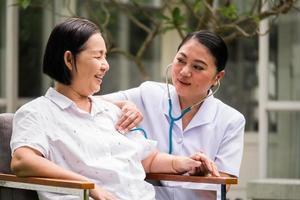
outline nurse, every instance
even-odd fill
[[[129,100],[135,103],[143,114],[144,120],[138,125],[145,130],[149,138],[158,141],[158,147],[161,151],[171,153],[175,155],[189,155],[195,152],[201,151],[214,161],[221,175],[238,177],[242,157],[245,120],[244,116],[239,112],[213,96],[212,93],[219,85],[225,73],[225,67],[228,56],[228,51],[225,43],[221,37],[209,31],[197,31],[189,34],[183,39],[173,60],[170,67],[172,82],[174,84],[169,86],[172,108],[171,112],[173,116],[178,117],[184,109],[188,107],[193,106],[191,110],[184,115],[181,119],[175,121],[171,131],[172,133],[170,139],[170,124],[171,120],[168,100],[167,83],[149,82],[149,81],[142,83],[139,87],[107,95],[104,97],[115,100]],[[199,199],[199,193],[191,191],[187,193],[173,188],[169,188],[165,190],[159,190],[157,194],[157,199]],[[180,187],[194,189],[203,189],[216,190],[216,185],[202,185],[188,184],[169,182],[162,182],[163,185]]]

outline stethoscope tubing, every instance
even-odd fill
[[[193,105],[186,108],[182,110],[180,115],[176,117],[177,116],[173,116],[173,106],[172,102],[169,88],[168,73],[169,68],[173,65],[171,64],[170,63],[167,67],[166,72],[166,85],[167,89],[168,101],[169,108],[168,115],[170,119],[169,132],[169,148],[168,153],[171,154],[173,153],[173,141],[172,139],[173,135],[173,131],[174,123],[182,118],[195,107],[203,102],[209,97],[215,94],[218,90],[220,86],[220,82],[219,81],[217,82],[218,84],[216,89],[208,94],[207,96],[203,98],[199,101]],[[146,139],[148,138],[147,135],[146,131],[142,128],[138,127],[130,130],[131,131],[141,131]]]
[[[186,114],[191,111],[193,107],[195,107],[203,102],[204,102],[204,100],[213,95],[217,92],[220,86],[220,82],[218,80],[218,84],[217,87],[214,91],[210,93],[199,101],[193,105],[186,108],[182,110],[180,115],[176,117],[175,116],[174,117],[172,112],[173,108],[170,92],[169,88],[168,73],[169,68],[173,65],[171,64],[170,63],[167,67],[165,76],[166,78],[166,84],[168,96],[169,111],[168,114],[170,119],[169,134],[169,149],[168,153],[171,154],[172,154],[173,150],[173,139],[172,141],[173,133],[173,129],[175,121],[177,121],[183,118],[185,115]]]

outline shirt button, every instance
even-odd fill
[[[179,144],[183,142],[183,138],[179,138],[177,141],[178,144],[179,142]]]

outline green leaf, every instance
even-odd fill
[[[174,29],[174,26],[167,26],[163,28],[162,28],[160,32],[163,33],[165,33],[169,31]]]
[[[170,21],[171,19],[171,18],[159,12],[159,13],[156,14],[157,18],[158,18],[162,20]]]
[[[183,23],[185,20],[185,18],[181,13],[180,9],[177,7],[175,7],[172,12],[172,16],[174,25],[179,25],[183,24]]]
[[[232,20],[237,19],[238,17],[236,5],[232,4],[231,5],[223,7],[220,8],[219,11],[224,17],[229,19]]]
[[[202,8],[202,1],[200,0],[196,0],[193,5],[193,9],[195,13],[199,12]]]
[[[172,12],[173,19],[174,18],[176,18],[180,16],[180,9],[177,7],[175,7]]]
[[[27,9],[30,4],[31,4],[31,0],[18,0],[18,4],[24,9]]]
[[[252,16],[253,21],[258,24],[260,21],[260,20],[259,16]]]

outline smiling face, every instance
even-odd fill
[[[107,52],[105,43],[100,33],[96,33],[91,36],[87,41],[84,46],[84,50],[79,53],[76,57],[76,66],[77,70],[75,69],[74,58],[72,64],[66,64],[70,68],[71,72],[72,79],[70,87],[79,94],[83,96],[88,96],[93,94],[99,91],[101,86],[102,80],[105,74],[109,69],[109,65],[106,59],[106,54]],[[66,57],[68,61],[68,54],[64,57]]]
[[[172,80],[178,94],[180,98],[181,103],[185,102],[187,104],[191,105],[199,101],[206,96],[211,86],[216,85],[218,79],[222,78],[224,74],[224,71],[218,72],[215,63],[215,59],[207,48],[196,40],[192,38],[185,43],[178,51],[173,61],[172,70]]]

